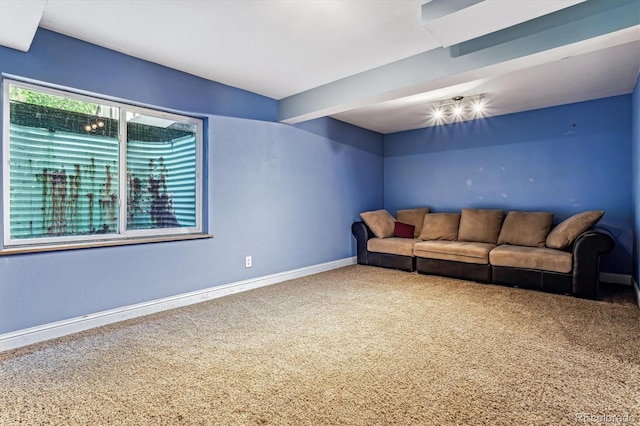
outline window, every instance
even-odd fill
[[[134,242],[138,239],[173,239],[202,235],[202,196],[201,169],[203,124],[200,119],[125,104],[17,81],[5,79],[3,83],[3,182],[4,248],[72,245],[113,241]]]

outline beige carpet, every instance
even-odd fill
[[[624,419],[640,424],[640,309],[633,303],[594,301],[361,266],[349,267],[122,323],[0,354],[0,424],[109,425],[490,425],[572,425],[588,423],[624,424]]]

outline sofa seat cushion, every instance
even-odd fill
[[[489,254],[490,263],[494,266],[499,266],[540,270],[545,271],[564,273],[569,273],[572,269],[572,253],[553,249],[521,246],[502,245],[495,248]]]
[[[496,244],[472,242],[450,241],[421,241],[414,244],[414,255],[418,257],[462,262],[480,264],[489,264],[489,252],[496,247]]]
[[[368,251],[373,252],[392,254],[406,256],[413,256],[413,246],[417,239],[413,239],[397,237],[392,237],[383,239],[377,238],[368,239],[367,246]]]

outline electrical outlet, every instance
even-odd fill
[[[245,267],[247,268],[251,268],[252,266],[252,257],[250,256],[246,256],[245,261]]]

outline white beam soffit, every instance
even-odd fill
[[[574,44],[582,50],[578,53],[587,53],[590,47],[583,42],[619,32],[623,35],[612,34],[609,46],[601,46],[596,41],[590,49],[598,49],[640,39],[640,9],[640,0],[591,0],[479,38],[446,48],[435,49],[367,71],[282,99],[279,103],[279,120],[284,123],[293,124],[346,111],[376,102],[382,102],[460,83],[469,78],[476,78],[486,70],[505,64],[505,72],[539,64],[560,58],[547,58],[538,54],[548,51],[556,51],[561,55],[570,56],[574,54],[570,49],[566,52],[561,48]]]
[[[586,0],[527,0],[509,1],[487,0],[433,0],[422,5],[422,22],[427,31],[440,42],[442,47],[447,47],[480,37],[563,9],[585,1]],[[479,19],[480,16],[491,17],[490,19]]]
[[[47,0],[0,0],[0,45],[18,50],[26,53],[30,47],[43,14]]]

